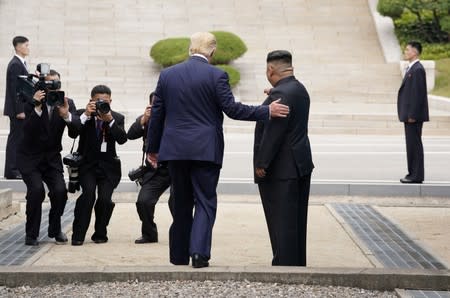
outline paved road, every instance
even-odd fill
[[[395,182],[406,174],[406,156],[403,136],[373,136],[313,135],[311,139],[314,162],[316,166],[313,177],[314,181],[334,180],[341,181],[369,181],[376,182],[380,181]],[[225,152],[224,163],[221,175],[221,180],[244,181],[252,181],[252,155],[253,135],[249,133],[228,133],[225,137]],[[446,182],[450,181],[448,170],[450,166],[450,137],[424,137],[426,182]],[[118,147],[118,153],[122,160],[124,178],[130,169],[139,165],[141,156],[141,141],[129,141],[124,145]],[[0,137],[0,174],[4,167],[4,153],[7,135],[3,133]],[[64,140],[64,152],[70,151],[71,141],[67,136]]]

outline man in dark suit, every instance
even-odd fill
[[[159,164],[156,169],[151,166],[145,158],[145,172],[140,181],[141,187],[136,204],[137,211],[140,219],[142,221],[141,232],[141,237],[135,240],[135,244],[153,243],[158,241],[158,232],[156,223],[154,221],[155,206],[161,196],[169,187],[171,182],[167,165],[167,163]],[[143,155],[146,151],[146,142],[148,125],[151,115],[151,109],[155,97],[153,91],[149,97],[149,104],[146,108],[144,114],[139,116],[129,129],[127,133],[128,140],[143,138]],[[169,197],[169,207],[171,200]]]
[[[80,124],[73,101],[65,97],[63,106],[56,105],[52,106],[44,100],[46,93],[38,90],[34,96],[34,104],[31,100],[24,105],[25,112],[23,137],[18,147],[17,158],[17,165],[27,187],[26,202],[26,245],[38,245],[38,241],[42,212],[42,203],[45,198],[44,182],[50,190],[48,194],[51,206],[49,217],[48,237],[55,238],[57,244],[67,243],[67,238],[61,229],[61,220],[67,199],[67,192],[63,174],[63,167],[60,153],[62,149],[61,141],[66,125],[69,130],[69,136],[74,137]],[[60,81],[60,75],[52,69],[45,79],[47,81]]]
[[[216,215],[217,199],[216,189],[223,158],[224,143],[223,134],[223,112],[233,119],[253,121],[286,116],[289,111],[287,107],[275,102],[269,106],[249,106],[235,102],[228,81],[228,75],[223,71],[209,64],[216,49],[216,39],[211,33],[203,32],[192,35],[189,49],[191,57],[186,61],[166,69],[161,72],[155,93],[157,97],[153,106],[148,133],[148,159],[155,167],[158,161],[168,161],[169,172],[172,180],[172,187],[174,199],[173,220],[169,235],[170,255],[170,263],[177,265],[188,265],[190,255],[194,269],[209,266],[213,223]]]
[[[404,53],[405,58],[409,63],[403,80],[398,93],[397,107],[399,120],[404,123],[405,131],[408,173],[404,178],[399,180],[403,183],[422,183],[424,179],[424,155],[422,141],[422,132],[423,122],[429,121],[429,116],[427,92],[426,77],[425,70],[419,60],[422,49],[421,43],[416,42],[409,42],[406,47]]]
[[[84,110],[79,110],[81,125],[79,132],[80,137],[78,151],[82,156],[82,162],[79,168],[79,177],[82,193],[77,200],[74,213],[73,231],[71,244],[78,246],[83,244],[90,221],[93,207],[95,211],[95,231],[90,239],[96,243],[104,243],[108,242],[107,228],[115,205],[112,201],[112,195],[121,178],[121,164],[116,152],[115,143],[123,144],[128,140],[124,127],[124,116],[110,109],[110,105],[112,101],[110,88],[104,85],[96,85],[91,92],[91,99]],[[99,193],[96,199],[96,188]]]
[[[27,65],[26,67],[25,57],[29,55],[29,42],[27,38],[22,36],[16,36],[13,40],[13,44],[15,51],[15,55],[8,64],[6,79],[6,90],[3,115],[10,117],[10,130],[7,141],[6,150],[4,176],[7,179],[21,179],[21,176],[17,167],[16,162],[17,147],[23,136],[23,121],[25,118],[24,105],[20,97],[18,98],[16,89],[17,87],[17,79],[19,75],[28,75]]]
[[[255,128],[254,153],[255,181],[258,185],[262,201],[271,243],[273,255],[272,265],[289,266],[306,266],[306,249],[307,217],[311,175],[314,166],[312,161],[310,145],[308,135],[308,124],[310,100],[307,90],[293,75],[292,56],[288,51],[278,50],[269,53],[267,57],[267,78],[273,87],[263,105],[269,105],[278,98],[289,107],[290,112],[287,118],[258,121]]]

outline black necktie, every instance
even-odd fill
[[[99,119],[97,119],[96,122],[96,130],[98,139],[100,139],[102,135],[102,127],[103,121]]]

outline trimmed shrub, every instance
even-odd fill
[[[228,65],[215,65],[219,68],[223,70],[228,73],[229,79],[229,83],[231,87],[233,87],[237,85],[240,80],[240,72],[233,67]]]
[[[236,35],[232,33],[228,32],[220,31],[212,31],[211,33],[216,37],[217,43],[217,48],[212,60],[212,64],[228,64],[232,61],[242,56],[247,50],[245,43]]]
[[[159,41],[153,45],[150,52],[150,56],[154,59],[155,62],[165,67],[177,64],[187,59],[189,55],[188,54],[189,46],[190,42],[189,38],[170,38]]]

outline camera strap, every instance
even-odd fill
[[[75,142],[78,137],[76,137],[73,141],[72,146],[70,152],[72,155],[74,147],[75,143]]]

